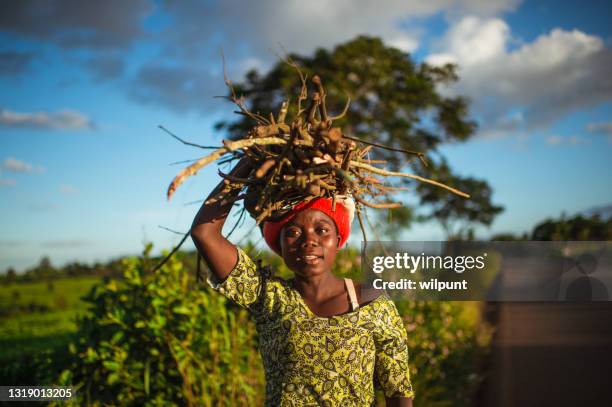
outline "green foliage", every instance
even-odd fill
[[[483,379],[483,366],[487,353],[492,331],[480,322],[479,316],[480,310],[477,302],[411,302],[397,302],[398,310],[404,319],[408,335],[412,381],[416,394],[416,404],[425,407],[457,407],[473,405],[475,396]]]
[[[261,396],[253,389],[261,387],[262,378],[259,357],[254,350],[255,327],[248,320],[246,312],[230,304],[225,298],[205,287],[197,286],[178,258],[174,258],[154,274],[150,273],[149,245],[142,259],[130,258],[124,260],[124,280],[120,285],[115,279],[94,287],[84,299],[90,306],[90,314],[78,321],[77,340],[70,345],[72,356],[71,366],[60,375],[60,384],[75,386],[78,397],[74,404],[103,405],[111,404],[128,405],[246,405],[254,403]]]
[[[557,220],[549,219],[537,225],[532,232],[531,240],[538,241],[547,241],[551,240],[556,241],[590,241],[601,241],[612,240],[612,217],[604,221],[598,216],[584,217],[586,216],[578,215],[571,218],[566,218],[563,216]]]

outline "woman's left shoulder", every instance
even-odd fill
[[[359,291],[360,295],[359,302],[360,306],[363,306],[375,301],[377,302],[386,302],[390,300],[386,291],[384,290],[376,289],[368,285],[360,283],[359,286]]]

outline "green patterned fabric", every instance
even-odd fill
[[[238,247],[238,263],[224,282],[214,282],[209,275],[209,283],[221,293],[249,311],[256,323],[266,379],[266,406],[371,406],[375,404],[375,384],[389,397],[399,396],[414,397],[409,374],[408,359],[407,334],[400,317],[394,304],[385,293],[369,303],[352,312],[331,317],[318,317],[308,307],[299,293],[286,280],[272,276],[268,268],[258,266]]]

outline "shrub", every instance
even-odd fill
[[[397,303],[398,310],[404,319],[408,335],[408,343],[410,355],[410,365],[413,385],[416,395],[416,402],[419,406],[436,407],[457,407],[474,405],[475,398],[483,379],[483,366],[487,356],[492,332],[490,328],[480,324],[478,302],[444,302],[410,301]],[[466,315],[469,310],[472,315]]]
[[[254,389],[262,387],[262,373],[258,354],[254,350],[255,327],[248,321],[246,312],[233,306],[225,298],[206,287],[194,287],[194,282],[178,258],[174,258],[154,274],[147,271],[150,262],[147,256],[153,246],[149,244],[142,259],[131,258],[124,261],[124,280],[120,283],[111,279],[103,285],[94,286],[84,300],[90,304],[90,315],[78,320],[77,340],[70,346],[73,357],[72,366],[62,373],[59,382],[63,385],[74,385],[78,397],[73,404],[104,405],[110,404],[131,405],[165,405],[169,404],[214,406],[247,405],[255,404],[260,395]]]

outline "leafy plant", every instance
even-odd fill
[[[164,405],[169,404],[215,406],[221,405],[252,404],[262,396],[254,390],[260,388],[263,380],[258,356],[254,349],[255,328],[249,321],[246,313],[206,287],[194,287],[194,282],[178,258],[174,257],[155,273],[148,272],[148,254],[152,247],[149,243],[142,259],[130,258],[124,261],[124,279],[120,284],[115,280],[110,280],[102,286],[95,286],[84,300],[90,304],[90,315],[78,321],[77,340],[69,346],[73,357],[72,366],[61,374],[60,384],[74,386],[78,397],[72,403],[94,405]]]
[[[419,406],[438,407],[450,406],[455,407],[474,405],[474,398],[484,378],[483,367],[487,354],[492,332],[490,328],[481,324],[477,316],[480,311],[476,302],[439,302],[411,301],[397,303],[398,310],[404,319],[408,335],[408,346],[410,350],[410,361],[412,380]]]

